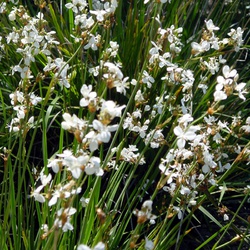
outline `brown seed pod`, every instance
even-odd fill
[[[212,107],[209,107],[207,112],[209,115],[213,115],[215,111],[214,110]]]
[[[67,217],[68,219],[67,213],[63,212],[61,216],[62,225],[66,225],[65,224],[67,221]]]
[[[101,223],[101,224],[105,224],[104,223],[106,219],[106,215],[101,208],[97,208],[96,210],[97,216]]]

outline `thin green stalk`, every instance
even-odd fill
[[[218,246],[218,245],[223,238],[229,228],[232,227],[234,221],[236,217],[239,213],[240,210],[245,203],[248,197],[249,197],[250,191],[248,191],[248,192],[245,196],[241,203],[234,214],[232,218],[228,224],[226,230],[224,230],[221,236],[218,240],[214,245],[212,249],[212,250],[219,249],[223,246],[225,245]]]

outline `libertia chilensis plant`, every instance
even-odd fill
[[[249,40],[249,3],[244,5],[239,1],[149,1],[85,0],[53,1],[14,1],[5,1],[0,4],[1,31],[0,38],[0,50],[1,148],[0,249],[217,249],[235,246],[242,249],[250,244],[249,210],[250,174],[249,166],[250,152],[249,135],[250,131],[248,58]]]

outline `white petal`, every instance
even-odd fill
[[[78,179],[80,177],[81,173],[82,172],[80,168],[76,168],[72,170],[71,168],[70,170],[74,178]]]
[[[178,126],[174,128],[174,132],[176,136],[178,136],[183,135],[183,131],[180,126]]]
[[[209,166],[207,165],[203,165],[202,170],[203,173],[205,174],[209,172],[210,170]]]
[[[97,140],[92,140],[89,145],[89,148],[91,152],[93,152],[98,149],[98,144]]]
[[[202,50],[202,49],[201,45],[196,42],[192,42],[191,45],[192,49],[197,52],[203,51]]]
[[[228,77],[232,77],[232,78],[236,76],[237,72],[237,70],[233,69],[234,70],[230,71]]]
[[[50,206],[54,205],[55,204],[56,204],[58,197],[57,196],[53,196],[50,200],[48,204]]]
[[[45,201],[45,197],[44,199],[43,195],[36,193],[33,194],[35,200],[41,203],[44,203]]]
[[[99,121],[95,119],[93,122],[93,128],[99,131],[102,131],[104,127],[104,125]]]
[[[227,95],[222,91],[215,91],[214,94],[214,99],[215,101],[219,101],[227,99]]]
[[[244,82],[240,83],[235,87],[236,92],[237,91],[240,91],[245,87],[246,83],[242,83]]]
[[[112,125],[108,126],[108,131],[113,132],[117,130],[119,126],[117,123],[116,125]]]
[[[223,85],[226,83],[225,78],[222,76],[218,76],[217,78],[217,82]]]
[[[80,244],[77,248],[77,250],[91,250],[91,248],[90,248],[86,245],[81,244],[81,246]]]
[[[143,203],[142,208],[146,208],[150,211],[152,211],[152,207],[153,201],[149,200],[147,200]]]
[[[223,74],[227,79],[230,71],[230,70],[228,65],[225,65],[222,70]]]
[[[154,245],[153,241],[149,240],[148,239],[146,236],[145,241],[146,241],[145,244],[145,250],[150,250],[154,249]]]
[[[109,141],[111,136],[110,132],[106,131],[102,131],[98,136],[98,140],[103,141],[101,142],[108,143]]]
[[[186,141],[183,139],[181,138],[177,140],[177,145],[179,149],[181,149],[185,147]]]
[[[63,232],[67,232],[69,230],[71,231],[75,228],[70,224],[72,223],[66,222],[63,227],[63,229],[62,227]]]
[[[93,166],[87,166],[84,170],[87,175],[91,175],[95,174],[96,170]]]
[[[184,135],[186,140],[190,140],[191,141],[195,139],[196,135],[195,133],[191,131],[187,131]]]
[[[101,242],[99,242],[94,248],[94,250],[105,250],[105,244]]]
[[[81,107],[85,107],[88,106],[89,102],[87,99],[83,98],[80,100],[80,105]]]
[[[96,176],[103,176],[104,172],[102,168],[98,168],[100,169],[96,170],[96,174],[95,172]]]

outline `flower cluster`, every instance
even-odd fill
[[[23,6],[13,7],[13,8],[9,15],[9,20],[13,22],[17,21],[23,24],[18,30],[14,25],[11,32],[6,37],[6,44],[9,45],[15,46],[17,55],[20,59],[17,65],[12,66],[12,75],[18,75],[20,79],[17,90],[10,94],[11,103],[16,114],[16,116],[11,121],[9,125],[9,130],[14,132],[23,131],[27,132],[34,124],[34,117],[30,113],[36,105],[42,101],[42,97],[31,91],[37,83],[43,79],[47,73],[53,71],[55,72],[54,77],[58,80],[59,84],[63,85],[68,88],[70,86],[68,80],[67,70],[69,66],[61,58],[51,59],[51,50],[59,44],[55,37],[56,31],[45,31],[45,29],[47,22],[44,18],[44,14],[40,12],[34,17],[30,17]],[[44,72],[40,73],[35,77],[33,74],[33,68],[36,64],[36,57],[41,55],[47,59],[47,63],[44,68]]]
[[[228,48],[235,53],[239,52],[243,44],[243,32],[240,27],[230,30],[224,38],[217,37],[220,29],[211,19],[205,21],[199,42],[193,40],[185,41],[185,29],[177,25],[163,25],[165,17],[159,16],[172,0],[144,1],[147,16],[154,11],[152,30],[147,31],[147,23],[138,29],[142,19],[135,18],[132,8],[128,10],[130,16],[126,19],[116,20],[117,12],[123,13],[121,1],[113,0],[71,0],[61,7],[68,15],[70,20],[66,32],[59,32],[65,24],[60,25],[53,13],[51,3],[46,8],[41,5],[39,14],[31,17],[23,6],[0,4],[0,15],[7,13],[8,21],[14,25],[6,37],[0,35],[0,51],[9,52],[7,47],[13,47],[16,57],[9,73],[16,83],[7,96],[12,112],[8,124],[8,132],[25,137],[32,128],[40,129],[43,136],[42,143],[46,145],[48,128],[60,130],[59,142],[50,153],[48,147],[44,146],[43,159],[43,166],[33,170],[34,179],[29,197],[40,203],[40,207],[54,212],[50,217],[43,219],[41,239],[45,239],[56,232],[64,233],[75,229],[72,218],[83,215],[86,224],[86,217],[93,215],[92,211],[98,206],[103,208],[105,220],[97,220],[98,239],[91,235],[79,242],[90,243],[87,238],[93,239],[95,250],[109,248],[107,238],[114,235],[115,224],[123,215],[130,220],[133,214],[137,217],[136,233],[143,229],[148,220],[153,228],[159,216],[152,214],[153,200],[159,198],[164,205],[165,195],[158,197],[159,190],[163,193],[167,192],[172,199],[171,204],[162,207],[169,211],[160,212],[159,217],[176,215],[181,221],[191,206],[194,211],[198,207],[200,194],[213,186],[223,191],[218,184],[219,177],[232,169],[235,163],[241,160],[250,162],[249,146],[243,145],[241,137],[250,135],[250,116],[242,112],[226,115],[227,104],[236,105],[234,100],[247,101],[247,82],[241,82],[239,73],[230,65],[224,52]],[[117,27],[127,27],[129,18],[133,19],[133,27],[146,37],[140,52],[143,57],[137,64],[134,73],[123,58],[130,62],[130,58],[123,55],[124,43],[115,36]],[[158,243],[146,238],[141,243],[147,249],[155,249]],[[229,219],[227,209],[222,206],[219,210],[225,221]],[[50,27],[45,17],[49,11],[55,25]],[[134,208],[132,204],[137,204],[137,198],[144,200],[140,210]],[[85,243],[74,247],[78,250],[91,250]],[[26,146],[24,142],[22,157],[26,158]],[[5,149],[1,157],[5,158],[9,151]],[[134,197],[126,197],[132,188]],[[0,56],[0,61],[4,60],[6,52]],[[131,213],[122,211],[124,205]],[[186,53],[190,58],[181,58]],[[144,239],[145,235],[140,235],[140,239]],[[145,200],[145,193],[150,197]],[[90,235],[95,230],[89,229]],[[29,148],[27,155],[32,154]],[[100,235],[106,230],[105,236]],[[96,223],[92,217],[91,222]]]
[[[244,95],[242,95],[247,93],[246,90],[244,90],[246,83],[237,83],[237,81],[239,77],[236,70],[235,69],[231,70],[230,69],[228,65],[224,65],[222,69],[223,76],[218,76],[217,79],[216,91],[214,93],[214,101],[219,101],[227,99],[227,96],[231,95],[234,91],[235,91],[239,92],[237,94],[239,97],[240,98],[244,100],[246,99]]]
[[[137,223],[140,224],[144,223],[148,220],[150,220],[150,223],[153,224],[155,223],[156,216],[153,214],[152,213],[152,207],[153,201],[151,200],[146,200],[142,205],[141,210],[136,210],[133,212],[137,217]]]

